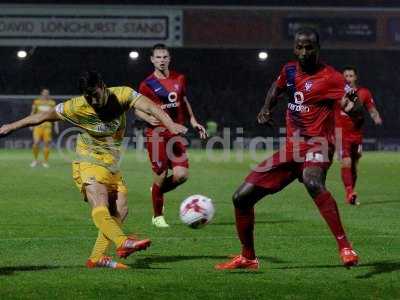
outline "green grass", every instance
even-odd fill
[[[262,268],[257,272],[240,271],[230,272],[214,271],[213,265],[226,259],[227,255],[237,253],[240,247],[235,232],[231,196],[248,172],[251,161],[247,155],[243,162],[208,162],[202,152],[191,152],[191,178],[185,185],[167,195],[166,217],[172,226],[166,230],[157,230],[151,226],[151,209],[150,192],[151,176],[147,160],[138,161],[131,152],[123,161],[123,169],[129,189],[130,214],[125,227],[126,231],[140,233],[151,238],[154,245],[147,251],[133,255],[126,261],[132,268],[126,272],[100,269],[88,270],[84,266],[97,232],[91,220],[89,209],[72,182],[70,164],[64,161],[55,153],[51,159],[51,167],[48,171],[40,167],[33,169],[29,167],[31,157],[28,151],[4,151],[0,152],[0,168],[2,172],[0,183],[0,299],[123,299],[400,299],[400,219],[399,184],[400,156],[395,153],[365,153],[361,162],[358,189],[362,205],[358,207],[345,206],[337,162],[331,169],[327,183],[338,202],[346,229],[361,257],[361,265],[348,271],[340,265],[335,243],[314,205],[307,195],[303,186],[296,182],[280,193],[265,199],[257,205],[256,245]],[[189,229],[178,221],[178,208],[182,198],[195,193],[204,194],[214,199],[217,212],[213,223],[200,230]],[[266,155],[258,152],[258,160]]]

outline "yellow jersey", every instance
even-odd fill
[[[123,87],[114,87],[106,88],[106,93],[107,101],[103,109],[103,113],[96,112],[90,104],[86,100],[84,96],[80,96],[69,100],[56,106],[56,113],[63,119],[82,129],[77,139],[76,151],[78,155],[78,161],[83,161],[88,162],[105,167],[114,173],[119,171],[119,167],[121,147],[126,127],[126,119],[125,112],[131,109],[142,95],[129,87],[121,86]]]
[[[34,114],[45,111],[49,111],[50,110],[56,106],[56,102],[54,100],[50,99],[44,99],[38,98],[33,101],[32,108],[32,114]],[[47,128],[52,129],[52,123],[50,122],[45,122],[41,124],[35,127],[39,128]]]

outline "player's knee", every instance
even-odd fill
[[[154,173],[154,183],[155,183],[159,186],[161,186],[164,181],[165,180],[167,176],[167,172],[166,171],[162,171],[162,172],[158,174],[159,173]]]
[[[233,194],[232,199],[232,201],[235,208],[246,208],[252,205],[247,201],[247,200],[245,196],[239,191],[237,191]]]
[[[319,180],[315,178],[308,178],[304,180],[304,184],[309,194],[313,197],[314,197],[324,191],[325,189],[324,185],[321,180]]]
[[[352,166],[352,162],[351,158],[345,158],[343,159],[342,159],[341,163],[341,167],[344,168],[350,168]]]
[[[109,207],[108,198],[108,192],[105,186],[101,184],[96,183],[94,184],[85,184],[85,195],[88,201],[91,205],[93,208],[103,206]]]
[[[235,208],[239,208],[240,206],[240,195],[238,191],[237,191],[233,194],[232,199],[232,201]]]
[[[186,170],[182,170],[180,171],[179,171],[175,173],[174,174],[174,180],[179,184],[181,184],[187,181],[188,179],[188,172]]]
[[[120,208],[118,212],[120,217],[120,219],[123,223],[126,218],[127,218],[129,211],[128,206],[123,206],[125,207]]]

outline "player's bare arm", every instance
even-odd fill
[[[261,124],[266,124],[270,126],[274,126],[274,122],[272,118],[272,114],[273,108],[277,105],[279,97],[282,97],[285,90],[283,89],[278,88],[276,82],[274,82],[270,87],[267,93],[264,105],[260,111],[257,117],[258,123]]]
[[[151,101],[151,100],[144,96],[141,96],[135,104],[134,108],[154,117],[160,121],[171,133],[176,134],[184,134],[187,132],[187,128],[184,126],[173,122],[171,118],[160,108]]]
[[[194,129],[198,131],[201,139],[206,139],[208,136],[206,129],[202,125],[198,123],[196,118],[193,112],[192,108],[188,99],[185,95],[183,98],[185,102],[189,116],[190,116],[190,121],[191,125]]]
[[[61,119],[54,109],[51,109],[51,110],[30,115],[24,118],[12,123],[6,124],[0,127],[0,135],[5,135],[14,131],[18,129],[31,126],[35,126],[47,121],[52,122],[58,121],[61,120]]]
[[[378,111],[375,107],[372,107],[369,111],[369,113],[375,124],[376,125],[382,125],[382,120]]]
[[[159,120],[152,116],[140,110],[135,110],[135,112],[134,112],[137,117],[143,120],[153,126],[157,126],[161,124],[161,122]]]
[[[32,104],[31,113],[32,116],[34,114],[36,109],[34,104]],[[30,125],[29,130],[33,131],[34,128],[31,126]]]

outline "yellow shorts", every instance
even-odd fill
[[[104,184],[107,188],[109,192],[119,192],[127,194],[128,190],[126,185],[122,177],[121,172],[114,173],[110,172],[107,168],[97,165],[86,162],[73,162],[72,168],[72,172],[73,178],[79,190],[83,193],[85,192],[85,185],[90,184],[97,183]]]
[[[38,142],[42,140],[45,142],[51,142],[52,138],[52,129],[50,128],[45,128],[35,127],[33,130],[33,139]]]

